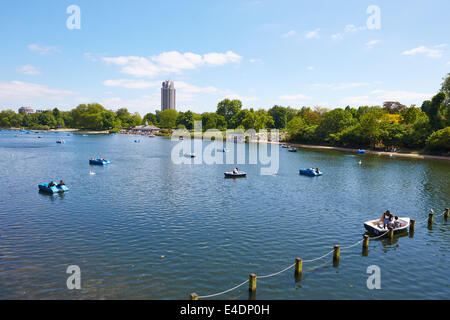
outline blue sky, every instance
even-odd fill
[[[109,109],[125,107],[142,115],[160,109],[160,87],[163,80],[173,80],[177,89],[177,109],[183,111],[190,109],[195,112],[215,111],[218,102],[226,97],[241,99],[246,108],[269,108],[275,104],[294,107],[319,106],[330,108],[365,105],[378,105],[387,100],[396,100],[408,105],[421,103],[437,92],[444,76],[450,71],[450,20],[448,16],[450,5],[448,0],[379,1],[375,0],[309,1],[270,1],[266,0],[212,1],[95,0],[43,1],[16,0],[1,3],[0,9],[0,109],[23,107],[71,109],[81,103],[99,102]],[[66,22],[70,15],[66,11],[70,5],[77,5],[81,11],[81,29],[67,29]],[[367,13],[367,8],[374,5],[380,9],[380,29],[375,29],[367,22],[374,12]]]

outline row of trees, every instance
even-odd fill
[[[56,127],[65,127],[94,130],[114,130],[125,129],[147,123],[166,129],[183,128],[192,131],[195,121],[201,121],[203,130],[214,129],[274,129],[286,130],[290,141],[311,144],[322,144],[349,147],[404,147],[414,149],[424,149],[445,153],[450,152],[450,73],[444,80],[440,92],[428,101],[424,101],[420,108],[413,105],[409,107],[394,101],[385,102],[382,106],[362,106],[358,108],[339,108],[331,110],[317,107],[313,109],[306,107],[299,109],[275,105],[268,110],[243,109],[242,101],[226,99],[219,102],[216,112],[207,112],[202,114],[169,110],[146,114],[143,118],[137,113],[131,114],[125,107],[115,111],[108,110],[99,104],[83,104],[70,111],[61,111],[57,109],[37,114],[19,114],[9,110],[0,112],[0,127],[25,127],[35,129],[44,129]]]
[[[52,110],[39,113],[23,114],[25,113],[16,113],[12,110],[8,110],[0,112],[0,127],[24,127],[32,129],[43,130],[54,128],[73,128],[93,130],[109,130],[121,128],[128,128],[133,127],[142,123],[142,118],[138,113],[132,114],[124,107],[116,111],[106,110],[101,104],[82,104],[70,111],[60,111],[57,107]]]

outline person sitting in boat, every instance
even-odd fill
[[[239,170],[238,172],[238,168],[234,168],[233,171],[234,174],[238,174]]]
[[[398,216],[395,216],[393,224],[394,229],[396,229],[400,227],[400,222],[398,220]]]
[[[59,184],[56,186],[59,187],[64,186],[66,184],[62,181],[64,180],[60,180]]]
[[[48,187],[52,187],[56,185],[53,181],[51,181],[48,186]]]
[[[318,168],[316,168],[315,171],[318,175],[320,172]]]

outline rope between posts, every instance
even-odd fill
[[[205,296],[198,296],[199,299],[208,298],[218,296],[224,294],[225,294],[234,290],[249,282],[249,280],[246,280],[240,284],[230,289],[218,293]]]
[[[209,295],[202,296],[198,296],[198,299],[202,299],[214,297],[228,293],[237,289],[245,284],[249,282],[249,280],[247,280],[231,288],[224,291]],[[261,279],[270,278],[278,275],[294,267],[295,263],[277,272],[270,274],[261,276],[257,276],[257,279]],[[302,260],[303,263],[308,263],[320,260],[324,258],[334,252],[334,249],[319,257],[313,259],[307,260]],[[359,244],[365,240],[363,239],[353,244],[349,245],[350,246],[341,247],[341,250],[349,249]],[[379,239],[386,235],[390,231],[388,230],[383,233],[375,237],[369,237],[370,240]],[[328,260],[326,263],[318,266],[307,269],[304,271],[311,271],[329,263]],[[444,215],[445,211],[443,213],[436,216],[437,217]],[[419,222],[419,224],[424,222],[428,220],[428,217],[426,220]]]

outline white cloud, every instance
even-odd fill
[[[355,25],[351,24],[350,25],[346,25],[344,29],[344,32],[349,33],[349,32],[351,33],[359,31],[364,30],[367,28],[365,27],[356,27]]]
[[[326,88],[332,90],[342,90],[360,87],[370,85],[370,83],[364,82],[344,82],[340,83],[336,83],[334,84],[328,83],[320,83],[312,84],[313,87]]]
[[[281,35],[282,38],[286,38],[291,37],[296,35],[296,31],[295,30],[292,30],[288,31],[288,32]]]
[[[373,40],[366,43],[367,48],[368,47],[372,47],[380,43],[380,40]]]
[[[311,71],[315,70],[315,67],[313,66],[309,66],[308,65],[307,70]]]
[[[122,67],[121,72],[138,77],[155,77],[161,74],[178,73],[184,70],[196,69],[201,66],[217,66],[229,63],[237,63],[241,61],[242,57],[231,51],[228,51],[224,53],[209,53],[202,56],[202,55],[191,53],[182,53],[176,51],[164,52],[158,55],[153,56],[149,58],[133,56],[109,57],[101,59],[108,64],[113,64]]]
[[[310,99],[312,98],[303,94],[296,94],[294,95],[285,95],[279,96],[279,99],[284,100],[294,101],[297,100],[305,100]]]
[[[358,27],[352,24],[348,25],[346,25],[343,32],[333,34],[331,37],[334,40],[338,40],[343,39],[344,35],[350,33],[355,33],[366,29],[366,27]]]
[[[405,101],[405,102],[413,100],[417,100],[421,101],[429,99],[433,96],[433,94],[425,93],[421,93],[408,91],[394,90],[376,90],[372,91],[372,95],[373,94],[380,98],[384,101],[391,100],[400,101]]]
[[[310,31],[306,33],[305,38],[308,39],[315,39],[313,38],[319,39],[320,37],[320,29],[317,29]]]
[[[231,100],[237,99],[242,101],[244,105],[248,103],[249,102],[259,101],[260,99],[259,97],[253,96],[244,96],[234,93],[229,93],[224,96],[224,99],[227,98]]]
[[[425,54],[427,57],[432,58],[441,58],[443,54],[443,50],[429,48],[425,46],[421,46],[410,50],[407,50],[402,53],[404,55],[410,55]]]
[[[380,104],[380,101],[374,98],[367,95],[363,95],[365,96],[355,96],[347,97],[341,100],[340,104],[344,106],[351,105],[349,106],[357,107],[366,105],[371,106]]]
[[[52,46],[43,46],[36,44],[30,44],[28,47],[29,50],[35,52],[36,52],[42,55],[46,55],[54,53],[60,52],[60,50],[58,47]]]
[[[27,64],[22,66],[17,69],[17,72],[28,75],[36,75],[40,73],[39,69],[33,65]]]
[[[158,82],[151,82],[142,80],[130,79],[118,79],[114,80],[106,80],[101,83],[105,86],[118,87],[122,87],[130,89],[146,89],[159,86],[162,83]]]
[[[333,34],[332,37],[333,40],[339,40],[343,38],[343,34],[341,33],[335,33],[337,34]]]
[[[249,59],[250,64],[251,63],[255,63],[262,62],[262,59],[258,59],[252,58],[254,59]]]
[[[25,99],[25,100],[39,97],[43,97],[48,98],[54,100],[62,100],[70,96],[76,95],[79,93],[67,90],[62,90],[50,88],[44,85],[18,81],[11,81],[9,82],[0,82],[0,97],[8,99]]]
[[[397,90],[373,90],[368,94],[360,96],[355,96],[347,97],[339,101],[341,105],[350,105],[355,107],[365,105],[382,105],[383,102],[388,101],[398,101],[405,104],[419,104],[423,101],[431,98],[433,94],[422,93],[416,92]]]

